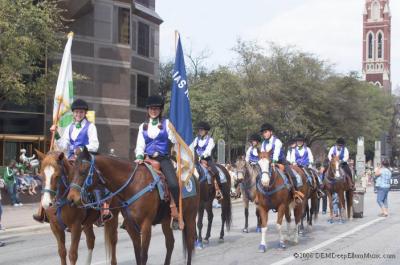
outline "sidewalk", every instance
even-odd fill
[[[32,203],[30,204],[25,204],[22,206],[17,207],[6,205],[8,206],[3,206],[2,222],[1,223],[4,230],[1,230],[0,233],[3,234],[22,232],[40,230],[45,229],[49,229],[49,224],[41,224],[33,220],[32,215],[37,212],[39,203]]]

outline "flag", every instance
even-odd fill
[[[53,115],[53,124],[57,125],[59,134],[63,136],[63,132],[68,125],[72,123],[73,117],[71,109],[71,105],[73,100],[73,89],[72,68],[71,49],[73,36],[72,32],[68,34],[68,40],[65,47],[62,59],[58,77],[54,100]]]
[[[194,171],[194,157],[193,152],[189,147],[193,139],[192,130],[192,121],[188,86],[184,58],[180,36],[178,39],[173,77],[173,81],[170,106],[170,119],[172,126],[169,127],[175,135],[177,142],[174,146],[174,150],[178,155],[180,153],[181,163],[177,166],[181,168],[181,179],[185,184],[188,182]]]

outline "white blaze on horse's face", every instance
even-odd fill
[[[50,206],[52,202],[51,198],[51,194],[46,190],[51,190],[51,180],[55,171],[54,167],[50,166],[48,166],[44,169],[45,181],[45,187],[46,191],[44,191],[43,194],[41,203],[43,208],[47,210]]]
[[[264,159],[260,159],[258,163],[259,163],[261,170],[262,174],[261,177],[261,181],[263,186],[268,186],[270,181],[269,170],[270,165],[270,161],[268,159],[262,158]]]
[[[243,180],[244,178],[244,173],[241,169],[241,171],[238,171],[236,172],[237,176],[238,181],[239,180]]]
[[[339,161],[337,159],[335,162],[335,177],[338,178],[340,177],[339,165]]]

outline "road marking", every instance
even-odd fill
[[[344,238],[361,230],[376,223],[385,219],[385,217],[382,217],[375,219],[364,224],[356,227],[349,231],[341,234],[331,239],[325,241],[315,246],[310,248],[303,251],[299,251],[298,253],[309,253],[315,251],[324,247],[334,242]],[[289,263],[291,263],[296,260],[293,256],[291,256],[283,259],[270,265],[283,265]]]

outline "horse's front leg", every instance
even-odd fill
[[[169,265],[171,262],[171,258],[174,246],[174,241],[175,243],[173,232],[170,226],[170,217],[166,218],[164,218],[161,225],[162,225],[162,229],[165,237],[165,243],[167,251],[164,263],[164,265]]]
[[[204,209],[205,211],[204,204],[206,204],[202,201],[199,202],[199,207],[197,221],[197,234],[196,249],[203,249],[202,236],[203,221],[204,213]]]
[[[89,225],[84,227],[84,232],[86,236],[86,240],[88,251],[88,253],[85,265],[90,265],[92,261],[92,256],[95,243],[95,235],[93,229],[93,225]]]
[[[206,208],[208,220],[207,230],[205,240],[204,238],[204,242],[207,244],[209,243],[209,239],[211,235],[211,231],[214,214],[213,216],[213,208],[212,204],[213,200],[211,198],[209,202],[208,200],[206,203]]]
[[[330,213],[330,219],[328,219],[328,222],[332,224],[334,222],[333,219],[334,216],[333,211],[333,207],[332,194],[331,192],[327,192],[328,200],[329,207]]]
[[[268,222],[268,212],[266,212],[270,209],[267,209],[264,207],[260,205],[259,206],[259,211],[261,222],[261,241],[258,250],[261,254],[262,253],[266,252],[267,247],[266,240],[266,236],[268,228],[267,226]]]
[[[256,211],[257,223],[256,232],[259,233],[261,232],[261,220],[258,207],[256,207]]]
[[[244,210],[245,221],[245,225],[242,231],[245,233],[248,233],[248,224],[249,208],[248,210],[249,206],[249,200],[247,198],[247,194],[246,196],[244,192],[243,198]]]
[[[71,227],[71,243],[69,251],[69,257],[70,263],[71,265],[75,265],[77,261],[78,257],[78,249],[82,231],[81,223],[79,221],[78,223],[74,223]]]
[[[148,256],[148,251],[151,238],[151,227],[153,218],[148,218],[150,219],[146,219],[142,224],[141,229],[141,265],[145,265],[147,264]]]
[[[343,215],[345,211],[345,202],[344,193],[345,192],[341,191],[338,193],[339,197],[339,207],[340,219],[340,223],[344,223],[344,220]]]
[[[51,229],[56,238],[58,247],[58,253],[61,260],[61,265],[67,265],[66,256],[67,253],[65,245],[65,234],[64,230],[63,230],[54,224],[53,223],[51,219]]]
[[[278,208],[277,218],[277,222],[276,226],[279,233],[280,240],[279,242],[279,246],[281,249],[285,249],[286,247],[284,240],[284,236],[282,232],[282,224],[283,218],[285,214],[287,206],[285,204],[281,204]]]

